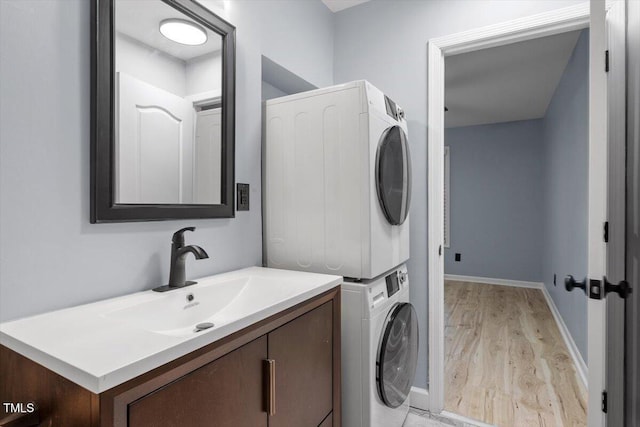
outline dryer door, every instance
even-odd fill
[[[388,407],[395,408],[403,404],[407,398],[414,380],[418,355],[418,326],[416,312],[411,303],[398,303],[390,311],[384,325],[378,352],[376,368],[376,381],[380,398]]]
[[[395,125],[388,128],[383,132],[378,145],[376,157],[376,185],[379,202],[386,218],[391,225],[399,225],[404,222],[408,214],[410,202],[411,184],[410,156],[406,133],[400,126]]]

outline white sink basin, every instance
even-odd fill
[[[133,327],[156,333],[178,336],[200,333],[221,327],[232,321],[245,317],[288,298],[301,290],[302,282],[295,285],[282,279],[266,277],[249,273],[245,276],[222,281],[212,278],[201,280],[195,285],[162,293],[148,293],[149,300],[138,302],[127,307],[102,314],[106,318],[126,323]],[[214,323],[212,329],[198,330],[195,326],[202,323]]]
[[[46,367],[97,394],[200,348],[339,285],[342,277],[336,276],[254,267],[197,279],[198,284],[163,293],[145,291],[3,323],[0,323],[0,343]],[[206,322],[213,323],[213,327],[197,332],[195,325]]]

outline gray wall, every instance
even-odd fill
[[[289,69],[263,55],[261,59],[262,61],[262,101],[283,96],[307,91],[317,89],[317,87]]]
[[[196,225],[197,231],[187,236],[188,242],[202,245],[210,255],[210,260],[187,260],[187,275],[193,277],[261,264],[260,146],[261,142],[261,55],[267,55],[317,86],[325,86],[333,83],[333,15],[320,1],[232,1],[224,12],[216,8],[217,2],[202,1],[237,27],[237,80],[236,181],[251,184],[251,212],[236,212],[236,219],[226,219],[90,225],[89,220],[90,2],[86,0],[1,0],[0,5],[0,320],[7,320],[151,288],[168,280],[170,234],[181,226]]]
[[[159,51],[117,31],[115,38],[116,42],[115,67],[116,72],[122,72],[157,87],[181,97],[187,96],[187,81],[185,67],[185,61]]]
[[[263,80],[262,83],[262,102],[267,100],[284,96],[289,95],[289,93],[285,92],[279,88],[272,85]]]
[[[514,122],[445,129],[445,145],[450,146],[450,248],[445,249],[445,273],[450,274],[540,282],[542,278],[542,241],[543,163],[542,120],[528,120]],[[453,256],[457,252],[461,254],[461,261],[456,263]]]
[[[415,385],[424,388],[428,383],[427,338],[427,203],[426,183],[427,171],[427,134],[426,129],[427,65],[426,46],[429,39],[581,3],[583,0],[562,0],[550,1],[528,0],[507,0],[501,1],[479,0],[417,1],[411,0],[375,0],[337,13],[335,21],[334,70],[335,83],[340,83],[360,79],[366,79],[386,93],[406,110],[408,121],[408,133],[412,151],[413,188],[411,212],[411,259],[408,265],[411,282],[411,298],[419,316],[420,338],[420,353]]]
[[[543,139],[545,147],[545,180],[543,281],[583,357],[587,361],[587,300],[581,291],[568,292],[564,289],[563,278],[570,274],[582,281],[587,275],[588,223],[587,209],[588,177],[588,30],[584,30],[580,36],[543,120]],[[553,273],[557,274],[557,286],[553,285]]]

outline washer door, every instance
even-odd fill
[[[399,225],[404,222],[408,214],[410,204],[411,182],[410,156],[406,133],[400,126],[395,125],[388,128],[383,132],[378,145],[376,157],[376,185],[379,202],[386,218],[391,225]]]
[[[407,398],[414,380],[418,355],[418,326],[416,312],[411,303],[397,303],[389,313],[384,326],[378,353],[376,368],[376,378],[377,386],[381,400],[389,407],[397,409]]]

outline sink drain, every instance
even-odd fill
[[[203,322],[205,323],[200,323],[195,326],[195,331],[193,332],[198,332],[214,327],[214,324],[210,322]]]

